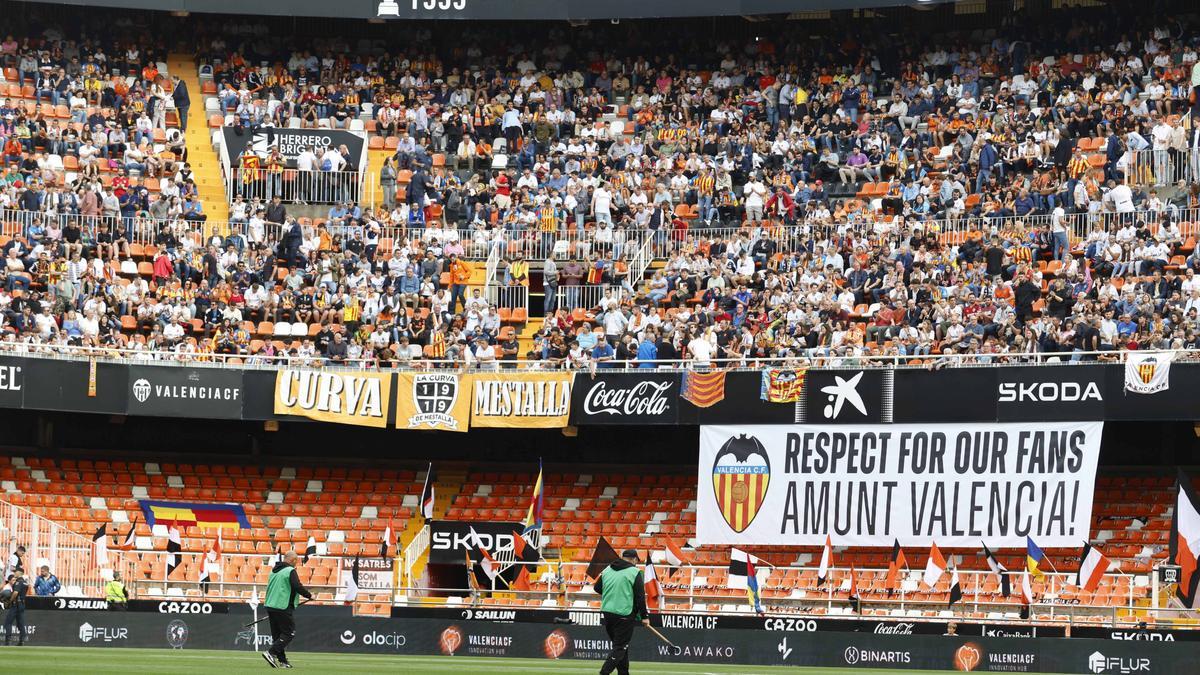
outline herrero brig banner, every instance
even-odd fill
[[[1103,424],[1099,422],[1056,423],[875,425],[854,426],[784,425],[701,426],[698,472],[697,539],[703,544],[821,545],[828,534],[836,546],[890,546],[897,538],[902,545],[926,546],[934,542],[945,547],[1024,546],[1029,535],[1044,547],[1073,547],[1088,539],[1096,469]]]

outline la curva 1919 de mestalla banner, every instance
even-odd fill
[[[829,535],[836,546],[889,546],[895,541],[914,546],[978,547],[982,541],[997,547],[1024,546],[1027,535],[1043,546],[1072,548],[1088,538],[1094,486],[1103,422],[1024,424],[949,424],[836,426],[802,425],[701,426],[699,455],[697,537],[701,544],[821,545]]]

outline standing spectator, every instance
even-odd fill
[[[544,306],[544,316],[552,316],[556,309],[557,300],[556,296],[559,283],[559,272],[556,264],[552,256],[548,256],[545,260],[543,268]]]
[[[15,623],[19,631],[18,646],[23,646],[26,636],[26,628],[24,618],[25,600],[29,587],[27,582],[24,578],[24,570],[18,566],[6,581],[5,589],[11,591],[11,596],[8,602],[4,623],[4,630],[5,634],[4,645],[9,646],[12,632],[12,627]]]
[[[61,585],[57,577],[50,572],[49,566],[44,565],[39,568],[39,574],[35,581],[34,587],[36,595],[41,597],[54,596],[61,590]]]
[[[186,83],[177,75],[173,75],[171,79],[173,83],[173,90],[171,95],[178,114],[180,130],[186,133],[188,121],[188,114],[190,107],[190,98],[188,89]]]

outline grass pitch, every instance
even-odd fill
[[[196,673],[262,673],[272,670],[257,653],[213,650],[174,650],[158,649],[16,647],[0,648],[0,672],[31,674],[91,673],[177,675]],[[296,670],[318,673],[403,673],[407,675],[470,675],[494,673],[544,675],[597,673],[600,661],[557,661],[509,658],[418,656],[314,653],[293,652],[290,656]],[[849,673],[856,669],[726,666],[703,664],[666,664],[633,662],[630,670],[636,675],[770,675],[799,672],[814,673]],[[870,673],[930,673],[947,671],[927,671],[872,669]]]

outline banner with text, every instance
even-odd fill
[[[275,390],[274,409],[275,414],[301,416],[320,421],[382,428],[386,426],[390,400],[391,374],[345,371],[328,372],[311,370],[285,369],[277,373]]]
[[[1088,539],[1096,470],[1103,422],[1078,423],[824,426],[817,425],[701,426],[698,480],[697,539],[706,544],[820,545],[828,534],[836,546],[890,546],[896,538],[905,546],[979,547],[981,541],[995,547],[1022,547],[1029,535],[1044,547],[1072,547]]]
[[[396,408],[396,428],[401,429],[414,429],[468,432],[471,424],[471,387],[473,376],[447,372],[428,372],[424,373],[398,373]]]
[[[370,558],[358,558],[359,573],[357,585],[361,592],[373,592],[388,591],[392,589],[394,581],[393,568],[395,560],[391,558],[384,558],[372,557]],[[342,557],[339,564],[340,572],[339,587],[345,588],[347,579],[352,575],[356,558]]]
[[[471,425],[478,427],[532,428],[561,428],[567,426],[570,412],[572,372],[527,372],[511,373],[478,373],[473,376],[471,415]]]

